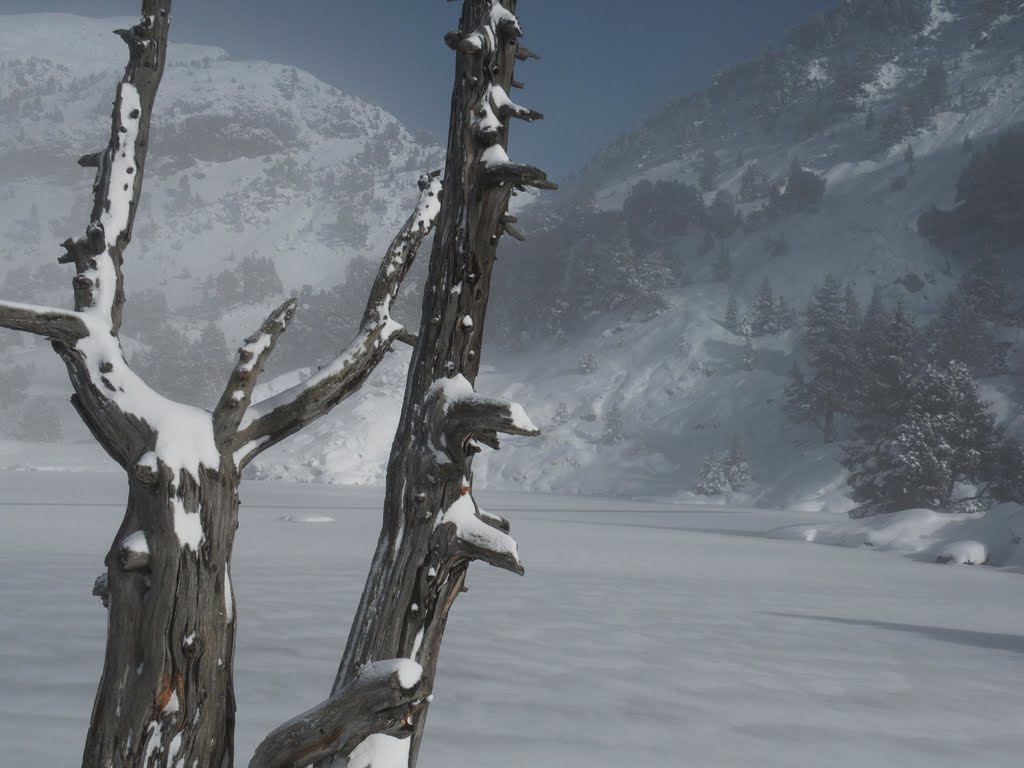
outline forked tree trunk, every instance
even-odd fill
[[[418,342],[413,353],[401,419],[389,462],[382,532],[335,685],[340,692],[369,660],[405,657],[421,664],[428,689],[432,686],[448,613],[463,586],[469,561],[479,559],[520,574],[524,572],[506,521],[481,511],[472,497],[472,458],[481,443],[496,448],[498,432],[529,436],[539,433],[519,406],[476,394],[472,389],[479,369],[485,317],[498,240],[515,222],[506,209],[516,187],[554,188],[539,169],[511,162],[506,153],[509,118],[535,120],[542,116],[510,101],[515,60],[534,56],[517,43],[521,33],[515,14],[516,0],[465,0],[459,30],[446,36],[447,43],[457,51],[455,81],[442,206],[430,262]],[[389,746],[405,754],[400,764],[414,766],[425,724],[426,703],[412,723],[412,736],[405,744]],[[371,763],[376,768],[398,765],[382,757]]]

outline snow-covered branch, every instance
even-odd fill
[[[301,768],[315,761],[338,754],[347,755],[371,734],[393,737],[411,735],[413,718],[427,701],[427,683],[420,665],[408,659],[396,659],[365,664],[346,686],[320,704],[272,731],[258,747],[248,768]]]
[[[0,327],[35,334],[71,346],[88,333],[86,325],[76,313],[56,308],[0,301]]]
[[[251,401],[253,391],[267,359],[294,316],[297,300],[292,297],[271,313],[257,332],[246,338],[245,343],[239,350],[239,360],[214,411],[214,430],[219,445],[233,437]]]
[[[436,521],[435,527],[443,530],[443,526],[450,526],[456,540],[452,550],[466,560],[477,560],[523,576],[525,570],[519,558],[517,542],[509,534],[508,522],[479,508],[471,493],[467,489]]]
[[[506,184],[521,188],[530,187],[546,190],[558,189],[557,184],[548,180],[546,173],[538,168],[527,164],[512,162],[504,152],[499,153],[495,152],[489,155],[486,151],[481,165],[483,185],[488,188],[498,187]]]
[[[93,207],[84,238],[65,242],[67,253],[59,260],[76,265],[75,290],[76,310],[89,310],[108,321],[115,336],[120,327],[124,298],[122,266],[124,250],[129,243],[142,189],[143,174],[149,141],[150,120],[154,101],[165,63],[171,4],[170,0],[144,0],[141,21],[129,29],[115,31],[129,46],[129,61],[116,92],[109,140],[106,149],[82,158],[80,164],[97,168],[93,189]]]
[[[521,405],[501,399],[477,394],[468,380],[460,374],[452,378],[436,381],[427,396],[427,418],[431,420],[431,442],[436,455],[441,451],[463,471],[468,471],[468,461],[479,451],[478,442],[497,450],[499,446],[498,434],[537,436],[541,432],[530,419]]]
[[[440,207],[441,183],[436,172],[420,178],[421,194],[415,210],[387,249],[372,287],[358,335],[341,354],[307,380],[287,390],[250,406],[241,421],[233,442],[237,464],[240,468],[259,453],[284,439],[323,415],[359,389],[397,339],[411,341],[409,333],[390,316],[391,305],[423,242],[433,230]]]
[[[421,176],[418,183],[420,195],[414,211],[387,249],[371,289],[361,323],[363,329],[386,322],[390,315],[390,307],[398,292],[405,277],[412,265],[421,244],[433,230],[439,212],[442,191],[441,172],[437,170]]]

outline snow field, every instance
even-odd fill
[[[622,766],[877,766],[1017,766],[1024,709],[1014,668],[1024,650],[1024,616],[1018,611],[1020,576],[996,569],[928,565],[878,552],[814,546],[760,535],[786,525],[824,525],[836,518],[814,513],[676,507],[618,501],[479,491],[483,506],[511,519],[528,574],[522,579],[475,564],[450,620],[420,765],[613,767]],[[123,511],[124,483],[118,475],[5,472],[0,474],[0,737],[7,765],[67,765],[78,758],[103,654],[104,610],[88,593]],[[250,483],[243,488],[243,509],[232,574],[239,610],[237,672],[240,763],[269,729],[320,700],[329,689],[379,529],[380,489]],[[285,515],[333,516],[333,524],[295,525],[280,520]]]

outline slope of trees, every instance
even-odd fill
[[[995,501],[1024,500],[1024,462],[1021,446],[997,426],[990,405],[979,396],[975,376],[997,371],[998,350],[980,310],[983,305],[993,317],[1004,313],[997,303],[997,275],[991,263],[965,275],[957,291],[948,296],[941,314],[922,334],[900,304],[888,311],[877,288],[862,318],[852,286],[843,287],[828,275],[810,302],[805,317],[805,342],[810,371],[806,374],[795,365],[786,392],[787,408],[797,420],[816,422],[828,442],[846,438],[844,459],[854,500],[861,503],[851,514],[861,516],[917,507],[953,509]],[[844,413],[850,427],[841,435],[835,417]],[[973,488],[975,497],[964,501],[958,488]]]

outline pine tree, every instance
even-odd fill
[[[777,296],[775,303],[775,325],[777,333],[782,333],[794,327],[797,323],[797,313],[783,296]]]
[[[740,435],[735,433],[734,438],[725,462],[727,479],[732,490],[741,491],[747,487],[751,481],[751,475],[749,465],[746,459]]]
[[[751,336],[749,334],[745,337],[745,341],[743,353],[743,365],[745,370],[749,371],[753,371],[756,366],[757,357],[755,348],[754,348]]]
[[[799,365],[794,360],[788,375],[789,381],[784,391],[784,396],[786,404],[785,409],[793,420],[799,423],[804,423],[814,419],[815,399],[805,375]]]
[[[856,348],[854,319],[856,314],[849,299],[850,290],[844,294],[837,280],[831,275],[827,275],[822,285],[811,299],[807,311],[807,344],[815,374],[808,385],[816,401],[816,411],[822,415],[821,427],[826,443],[834,442],[836,436],[834,420],[836,413],[848,411],[856,388]]]
[[[730,486],[723,460],[713,452],[705,461],[698,475],[698,482],[695,490],[696,494],[711,496],[723,494],[730,490]]]
[[[730,290],[725,313],[724,324],[726,328],[735,333],[739,329],[738,306],[737,298],[734,290]]]
[[[571,417],[569,408],[567,403],[560,400],[552,417],[552,424],[556,426],[562,426],[568,423]]]
[[[752,305],[751,334],[758,337],[773,334],[778,332],[776,320],[776,306],[770,281],[767,277],[763,280],[759,292]]]
[[[979,399],[976,382],[965,364],[953,362],[945,366],[930,366],[908,386],[905,411],[899,423],[885,435],[871,443],[855,446],[844,461],[851,472],[850,482],[854,499],[864,503],[858,515],[921,507],[940,509],[949,506],[955,482],[995,484],[1000,471],[1013,463],[1014,450],[996,426],[990,404]]]
[[[624,423],[623,416],[619,402],[613,402],[605,415],[605,429],[601,440],[608,445],[615,445],[621,443],[624,439]]]
[[[858,431],[866,437],[873,438],[892,428],[901,418],[906,407],[907,391],[917,368],[917,352],[920,342],[919,334],[912,320],[899,303],[895,311],[880,320],[881,328],[872,336],[862,335],[856,409],[858,420]],[[865,328],[873,310],[869,310],[865,323]]]

